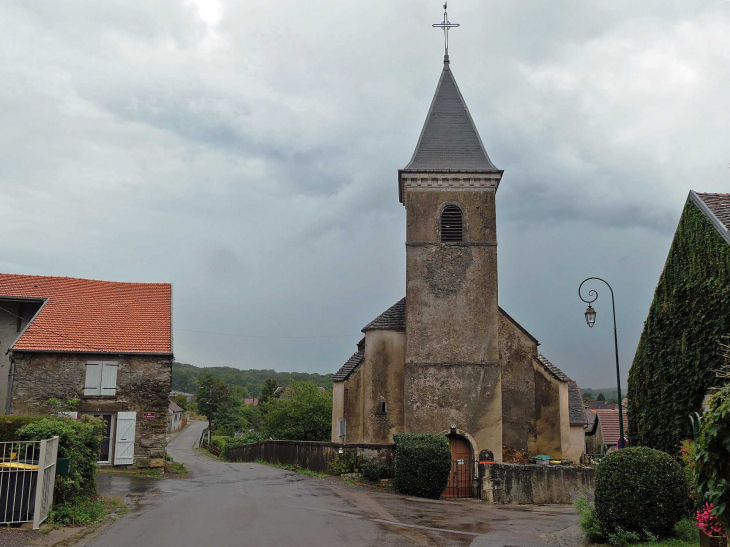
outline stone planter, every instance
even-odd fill
[[[700,536],[700,547],[727,547],[727,542],[726,538],[722,536],[709,535],[701,529],[699,530]]]

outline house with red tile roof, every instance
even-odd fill
[[[60,277],[0,274],[0,401],[6,414],[27,415],[43,415],[51,412],[50,399],[78,400],[76,415],[91,414],[105,421],[105,431],[99,463],[118,465],[164,466],[166,431],[173,356],[172,337],[172,286],[166,283],[127,283]]]

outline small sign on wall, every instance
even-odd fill
[[[154,412],[144,412],[143,414],[143,418],[146,419],[153,419],[156,417],[156,413]]]

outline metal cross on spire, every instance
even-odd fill
[[[447,10],[447,2],[445,2],[443,8],[444,6],[444,17],[443,22],[436,24],[432,24],[432,27],[440,28],[444,30],[445,50],[445,54],[444,61],[449,63],[448,50],[448,32],[450,28],[455,28],[460,26],[460,24],[451,23],[448,19]]]

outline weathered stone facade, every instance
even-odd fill
[[[15,369],[11,398],[11,413],[21,415],[37,415],[48,414],[50,410],[48,400],[52,398],[66,400],[75,398],[80,400],[77,410],[82,413],[102,413],[137,412],[134,457],[134,465],[140,467],[164,465],[168,405],[171,386],[172,355],[142,355],[114,356],[94,354],[27,352],[14,351],[11,356]],[[84,396],[84,385],[87,362],[111,358],[118,363],[116,396]],[[145,418],[145,413],[154,413],[154,418]]]

